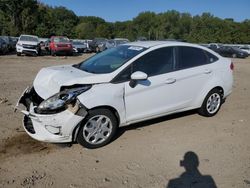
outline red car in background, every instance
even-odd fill
[[[66,55],[73,55],[73,48],[72,44],[68,38],[63,36],[53,36],[50,38],[50,42],[49,46],[52,57],[53,56],[61,54]]]

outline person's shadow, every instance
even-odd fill
[[[184,159],[180,161],[180,166],[184,167],[185,168],[185,172],[181,174],[178,178],[172,179],[169,181],[166,188],[217,188],[217,187],[213,179],[210,175],[202,175],[198,169],[199,164],[199,160],[197,154],[191,151],[190,151],[186,153],[185,152]]]

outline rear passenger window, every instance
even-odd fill
[[[182,69],[194,67],[206,64],[208,63],[206,54],[205,54],[204,50],[198,48],[182,46],[179,46],[178,49],[178,54],[177,58],[178,60],[177,65],[177,69]]]
[[[140,71],[145,72],[148,76],[152,76],[167,73],[173,71],[174,67],[174,62],[173,47],[167,47],[165,48],[157,49],[146,54],[134,62],[132,66],[132,72]]]

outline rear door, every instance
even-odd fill
[[[182,106],[178,106],[181,108],[192,108],[193,104],[192,102],[197,98],[202,90],[202,88],[206,86],[206,84],[213,75],[214,73],[213,67],[215,67],[210,63],[216,60],[215,57],[208,57],[208,53],[204,50],[199,48],[187,46],[179,46],[177,47],[176,66],[176,73],[175,75],[176,83],[178,86],[180,92],[185,93],[185,95],[182,95]]]

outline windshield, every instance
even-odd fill
[[[104,51],[101,53],[97,54],[83,62],[78,65],[77,67],[82,70],[87,72],[99,74],[108,73],[115,71],[117,69],[129,60],[131,59],[145,50],[146,48],[134,46],[123,45],[116,48],[112,48]]]
[[[54,40],[54,42],[58,43],[69,42],[69,39],[65,37],[55,37]]]
[[[20,41],[27,41],[38,42],[38,38],[37,37],[27,36],[21,36],[20,39]]]

